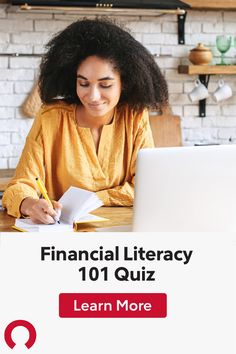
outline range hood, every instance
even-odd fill
[[[98,1],[90,0],[86,0],[81,1],[75,0],[11,0],[12,5],[18,5],[19,9],[15,11],[40,11],[44,13],[50,12],[50,11],[62,13],[67,12],[75,12],[80,14],[78,15],[104,15],[111,16],[115,15],[130,16],[154,16],[162,14],[176,14],[178,22],[178,44],[185,44],[185,31],[184,29],[187,12],[186,10],[192,8],[189,4],[183,1],[177,0],[96,0]]]
[[[129,9],[167,9],[171,10],[182,9],[188,9],[191,7],[186,3],[179,0],[107,0],[99,1],[88,0],[86,1],[68,0],[12,0],[12,5],[21,5],[30,6],[35,7],[33,6],[54,7],[77,7],[84,8],[88,7],[93,8],[98,8]]]

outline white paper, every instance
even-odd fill
[[[31,219],[16,219],[15,224],[15,226],[25,231],[32,232],[37,232],[48,231],[52,232],[69,231],[73,231],[73,225],[67,224],[62,222],[48,225],[44,224],[38,224],[34,223]]]
[[[63,206],[61,218],[64,222],[72,224],[73,222],[80,221],[81,217],[85,216],[85,215],[103,205],[103,203],[97,196],[94,192],[92,192],[72,186],[62,196],[59,201]]]

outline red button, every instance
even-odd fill
[[[163,293],[87,293],[63,293],[59,295],[59,316],[63,318],[126,318],[163,318],[167,316],[167,295]]]

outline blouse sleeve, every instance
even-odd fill
[[[131,162],[130,169],[130,173],[131,177],[130,181],[127,181],[122,185],[117,186],[110,189],[103,190],[96,193],[98,197],[102,200],[105,206],[133,206],[134,193],[135,171],[136,162],[138,151],[142,148],[153,148],[154,146],[153,138],[149,122],[149,118],[148,111],[144,111],[142,114],[142,119],[140,120],[136,135],[135,135]]]
[[[36,177],[44,178],[44,161],[43,146],[42,131],[41,118],[39,114],[34,123],[27,137],[25,146],[20,159],[13,178],[8,185],[6,190],[3,195],[2,204],[7,209],[7,213],[15,217],[21,217],[20,208],[21,202],[27,197],[38,198],[37,187],[36,183],[34,182]]]

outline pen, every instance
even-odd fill
[[[13,227],[11,228],[17,231],[24,232],[25,232],[27,231],[23,229],[15,226],[14,225],[10,227]]]
[[[43,183],[40,178],[37,177],[36,180],[36,182],[38,186],[40,191],[44,198],[48,203],[51,208],[54,209],[51,201],[48,196],[47,191]],[[54,219],[56,221],[60,224],[59,217],[57,216],[55,216]]]

